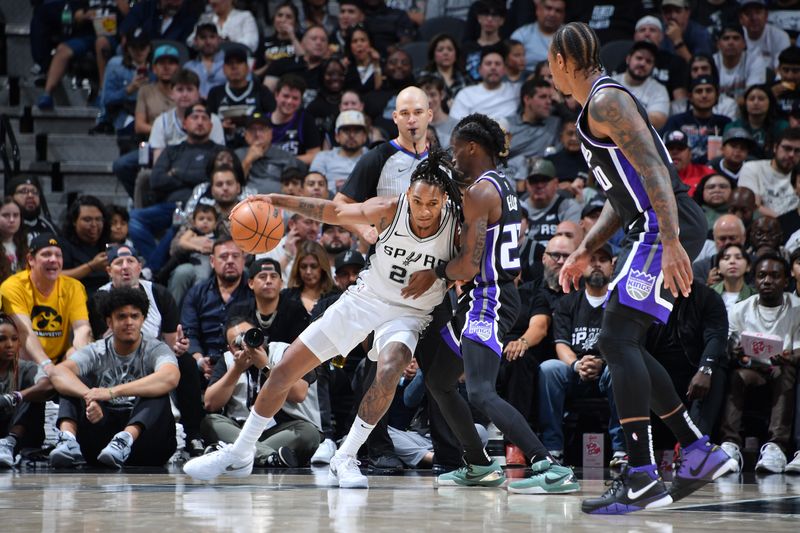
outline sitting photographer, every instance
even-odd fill
[[[216,442],[223,446],[236,440],[255,400],[269,374],[269,370],[281,360],[288,344],[280,342],[267,343],[263,333],[247,317],[233,316],[226,322],[225,331],[229,348],[215,366],[205,394],[205,408],[210,414],[205,417],[201,429],[205,442]],[[255,465],[262,467],[294,467],[306,464],[321,442],[321,423],[315,384],[316,374],[312,371],[294,384],[289,392],[286,402],[256,443]]]
[[[558,358],[546,360],[541,364],[538,377],[539,419],[542,431],[542,441],[555,459],[562,460],[564,447],[563,417],[565,401],[568,396],[607,396],[610,408],[609,432],[614,452],[611,467],[620,466],[625,460],[625,441],[616,412],[609,371],[603,360],[596,343],[601,328],[603,309],[613,269],[611,246],[606,244],[592,254],[589,265],[584,273],[585,287],[579,291],[570,293],[561,298],[555,306],[553,316],[553,337]]]
[[[771,403],[769,418],[768,442],[762,446],[756,468],[756,472],[781,473],[787,468],[786,452],[790,449],[791,430],[794,413],[794,391],[800,345],[800,337],[797,333],[800,326],[800,311],[793,296],[785,292],[790,274],[789,263],[777,252],[767,252],[755,260],[755,283],[757,294],[735,304],[729,315],[729,342],[732,360],[739,365],[731,372],[728,394],[726,398],[720,430],[721,447],[733,458],[738,460],[741,469],[742,461],[739,449],[741,444],[742,415],[748,389],[766,385],[770,387]],[[776,343],[777,349],[772,353],[757,354],[753,347]],[[754,335],[769,335],[778,342],[756,339],[761,342],[753,342]],[[800,454],[787,466],[795,472],[800,464]]]

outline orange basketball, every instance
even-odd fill
[[[229,216],[230,222],[231,235],[235,243],[246,253],[255,254],[268,252],[277,246],[284,234],[284,224],[282,210],[267,202],[256,200],[252,200],[243,203],[236,207]]]

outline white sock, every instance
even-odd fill
[[[254,449],[256,441],[260,438],[271,418],[267,418],[260,415],[252,408],[250,413],[244,424],[240,433],[230,450],[236,455],[242,458],[248,458],[254,455]]]
[[[355,457],[356,457],[361,446],[365,443],[375,426],[364,421],[357,415],[349,431],[349,432],[339,450],[340,453]]]

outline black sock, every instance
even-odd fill
[[[481,466],[486,466],[491,465],[492,461],[485,449],[481,448],[480,450],[466,450],[464,458],[467,463],[472,465]]]
[[[662,420],[672,432],[678,440],[682,448],[684,448],[693,443],[698,439],[702,437],[701,433],[689,416],[684,406],[682,404],[679,409],[667,417]]]
[[[655,464],[655,461],[652,446],[652,434],[649,420],[643,420],[628,422],[622,424],[628,449],[629,465],[635,467]]]

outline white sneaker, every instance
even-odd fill
[[[49,461],[51,466],[55,468],[70,468],[85,463],[79,444],[75,438],[66,432],[58,431],[58,440],[55,447],[49,454]]]
[[[319,446],[310,459],[310,464],[329,464],[337,449],[336,445],[333,440],[326,438]]]
[[[730,471],[730,473],[734,473],[742,471],[743,466],[743,458],[740,451],[739,446],[734,443],[730,442],[723,442],[720,446],[725,453],[730,457],[736,460],[737,464],[736,468]]]
[[[130,455],[131,449],[130,435],[123,431],[116,434],[109,443],[100,453],[97,457],[98,461],[113,468],[122,468]]]
[[[341,488],[368,488],[368,478],[362,474],[359,468],[359,461],[354,457],[343,454],[335,454],[330,461],[329,475],[328,480],[330,485],[337,485]]]
[[[755,468],[756,472],[778,473],[782,473],[785,469],[787,462],[786,457],[780,447],[774,443],[768,442],[762,446],[759,459]]]
[[[14,451],[15,445],[13,441],[7,438],[2,438],[0,441],[0,466],[4,466],[10,468],[14,467],[15,461]]]
[[[185,464],[183,468],[184,473],[196,479],[209,481],[221,476],[225,476],[237,478],[248,477],[252,472],[255,453],[255,448],[248,458],[242,458],[232,453],[232,444],[220,443],[219,448],[200,457],[192,459]]]
[[[800,450],[795,452],[792,461],[787,464],[785,468],[785,473],[793,473],[800,474]]]

